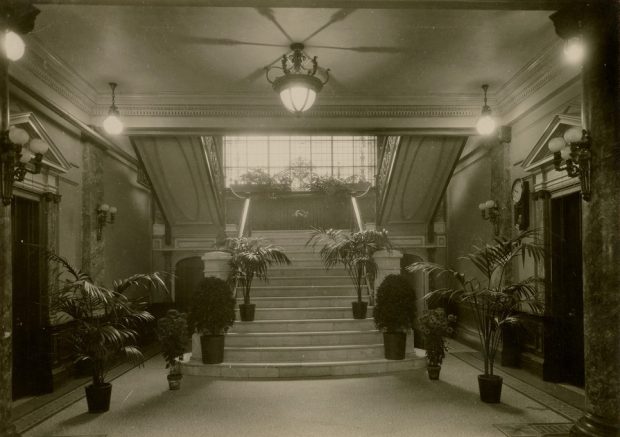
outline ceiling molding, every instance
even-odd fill
[[[314,0],[310,1],[304,0],[35,0],[35,4],[42,5],[48,4],[83,5],[145,6],[150,7],[157,6],[212,7],[255,7],[290,8],[325,8],[402,9],[448,9],[489,10],[555,10],[577,3],[585,3],[585,0]]]

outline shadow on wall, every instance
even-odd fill
[[[199,256],[181,259],[176,265],[175,272],[175,307],[179,310],[185,312],[189,309],[189,305],[193,294],[196,289],[198,284],[204,278],[204,265],[202,260]]]

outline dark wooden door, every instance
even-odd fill
[[[552,340],[558,349],[555,353],[557,380],[580,386],[584,385],[584,344],[583,319],[582,241],[581,228],[581,198],[579,192],[552,200],[551,209],[552,253],[552,283],[553,303],[552,314],[554,338]]]
[[[204,264],[200,257],[192,257],[181,260],[177,263],[175,271],[175,307],[182,311],[188,311],[192,296],[198,284],[204,277]]]
[[[43,290],[42,272],[43,264],[41,225],[39,202],[17,197],[12,202],[12,224],[13,300],[12,304],[13,314],[13,398],[49,392],[51,388],[51,368],[49,360],[49,343],[46,339],[48,307],[42,298]]]

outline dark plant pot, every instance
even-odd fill
[[[109,382],[102,385],[94,385],[92,384],[85,387],[86,396],[89,413],[101,413],[109,411],[112,386]]]
[[[256,305],[254,304],[239,304],[239,309],[241,321],[254,321],[255,315],[255,309]]]
[[[478,375],[478,379],[480,398],[482,402],[489,403],[500,403],[502,386],[503,381],[502,377],[495,375]]]
[[[168,373],[167,378],[169,385],[169,389],[172,390],[179,390],[181,385],[181,381],[184,375],[176,373],[178,374],[169,374]]]
[[[384,344],[384,350],[385,358],[389,360],[401,360],[405,358],[406,344],[406,333],[402,332],[383,332]]]
[[[356,319],[365,319],[367,314],[368,303],[366,302],[359,302],[355,301],[357,302],[352,302],[352,306],[353,318]]]
[[[224,354],[224,342],[225,340],[224,335],[202,335],[200,338],[201,342],[202,356],[202,360],[204,364],[218,364],[223,362]]]
[[[428,364],[427,369],[428,376],[430,380],[438,380],[439,378],[440,373],[441,369],[441,366],[437,365],[429,365]]]

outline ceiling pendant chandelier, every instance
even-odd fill
[[[109,134],[113,135],[117,135],[121,134],[124,128],[123,124],[120,118],[120,114],[118,109],[115,103],[115,91],[117,84],[112,82],[109,83],[112,93],[112,103],[108,111],[108,115],[103,122],[103,126],[105,131]]]
[[[281,67],[266,67],[266,77],[268,82],[272,84],[274,90],[278,93],[283,104],[289,111],[299,115],[312,107],[315,102],[317,95],[329,79],[329,69],[324,70],[325,81],[316,76],[318,70],[318,66],[317,57],[310,58],[304,52],[304,45],[300,43],[294,43],[290,46],[292,53],[283,55],[281,59]],[[284,74],[275,78],[270,77],[270,73],[275,70],[281,70]]]
[[[477,122],[476,126],[477,130],[480,135],[489,135],[495,131],[496,125],[495,119],[490,115],[492,114],[491,109],[487,103],[487,93],[489,86],[485,83],[482,87],[484,94],[484,104],[481,113],[481,115]]]

